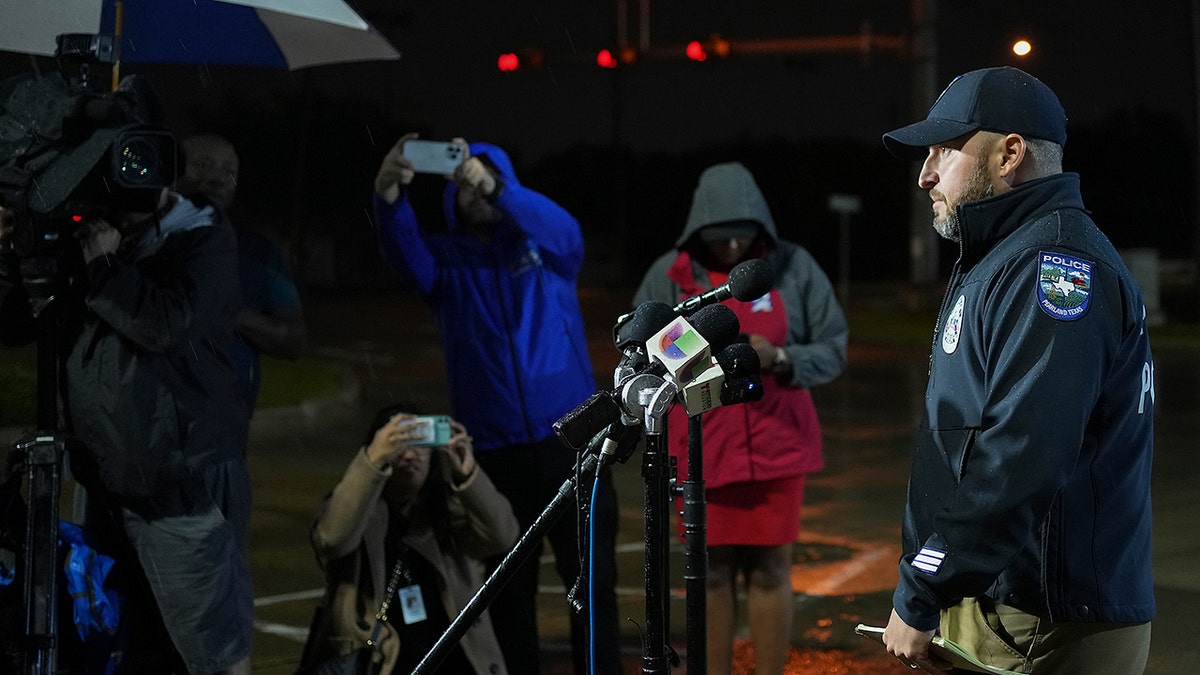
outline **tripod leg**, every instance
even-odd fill
[[[27,640],[24,663],[24,672],[30,675],[49,675],[57,670],[57,571],[58,509],[61,486],[62,442],[51,433],[23,440],[17,447],[24,453],[29,482],[29,502],[27,514],[24,560],[24,601],[26,609],[25,634]]]

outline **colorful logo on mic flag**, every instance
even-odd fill
[[[679,322],[668,329],[660,339],[660,352],[667,357],[674,360],[682,359],[694,354],[704,346],[705,342],[687,322]]]
[[[682,386],[691,381],[711,364],[710,346],[704,336],[682,317],[678,317],[671,323],[667,325],[648,340],[646,346],[649,357],[662,363],[671,378],[677,385]]]

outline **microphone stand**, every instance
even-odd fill
[[[581,459],[581,470],[573,473],[559,488],[555,496],[462,609],[426,655],[416,666],[410,675],[426,675],[434,671],[490,604],[561,516],[574,496],[577,475],[595,474],[599,457],[592,449],[597,439],[593,439],[593,443]]]
[[[659,388],[644,392],[646,447],[643,456],[644,499],[645,513],[644,519],[646,623],[643,640],[643,673],[665,673],[679,662],[678,656],[670,647],[668,634],[669,618],[669,587],[667,569],[671,496],[669,484],[673,467],[667,448],[667,430],[666,415],[679,388],[670,380],[665,380]]]
[[[706,672],[706,601],[707,555],[706,532],[706,501],[703,475],[702,434],[701,415],[688,417],[688,478],[683,485],[684,575],[686,591],[686,626],[688,657],[688,674],[700,675]]]

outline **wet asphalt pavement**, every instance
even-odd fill
[[[396,400],[412,401],[431,413],[445,408],[444,372],[435,332],[427,310],[410,296],[391,294],[308,296],[305,306],[311,334],[310,355],[296,366],[317,361],[335,364],[344,375],[342,392],[291,407],[259,410],[252,425],[250,460],[255,489],[250,556],[257,597],[254,673],[292,674],[322,578],[307,544],[307,526],[317,502],[337,480],[377,407]],[[790,673],[873,674],[910,672],[875,644],[853,634],[856,623],[885,624],[890,608],[911,439],[920,414],[928,347],[863,343],[851,335],[850,366],[840,378],[814,392],[824,431],[827,469],[808,480],[801,534],[794,549],[795,628]],[[1200,345],[1156,349],[1155,567],[1159,617],[1154,626],[1148,675],[1200,674],[1200,643],[1191,627],[1200,613],[1200,533],[1199,456],[1195,439],[1200,431]],[[619,598],[625,674],[642,672],[641,625],[645,620],[643,509],[639,454],[615,469],[621,516],[618,544]],[[539,613],[546,673],[570,673],[565,590],[544,558]],[[607,338],[613,319],[627,308],[628,294],[583,292],[592,358],[601,383],[608,381],[618,356]],[[682,661],[672,672],[687,673],[685,611],[680,547],[672,541],[669,635]],[[752,645],[740,643],[736,673],[751,673]]]
[[[859,342],[851,334],[850,364],[844,375],[814,393],[823,424],[827,469],[809,478],[801,535],[794,549],[793,582],[796,612],[790,673],[901,673],[910,671],[852,631],[858,622],[884,624],[889,613],[912,434],[920,415],[928,352],[926,345],[893,346]],[[393,400],[413,401],[432,412],[445,407],[444,372],[435,332],[427,310],[410,296],[381,295],[308,298],[313,357],[340,363],[349,375],[342,395],[292,408],[260,411],[253,426],[251,456],[256,489],[252,560],[259,603],[255,673],[291,673],[320,577],[304,536],[312,505],[335,482],[375,408]],[[1200,674],[1200,642],[1194,639],[1188,623],[1200,614],[1200,580],[1198,574],[1200,495],[1195,483],[1200,467],[1196,441],[1200,419],[1200,345],[1156,349],[1155,570],[1159,608],[1147,674],[1156,675]],[[621,507],[618,581],[625,673],[642,672],[644,649],[638,638],[645,618],[643,509],[639,454],[614,469]],[[544,557],[540,614],[544,659],[547,673],[569,673],[566,593]],[[627,309],[628,295],[583,291],[582,296],[594,366],[602,383],[608,380],[618,357],[607,336],[614,318]],[[680,547],[672,541],[669,635],[682,661],[672,672],[687,673],[685,610]],[[751,673],[752,645],[739,643],[737,673]]]

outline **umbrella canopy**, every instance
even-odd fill
[[[119,61],[129,63],[186,63],[224,65],[248,65],[295,69],[337,62],[398,59],[400,55],[392,45],[342,0],[0,0],[0,49],[33,54],[54,55],[57,35],[65,33],[96,33],[120,36]]]

